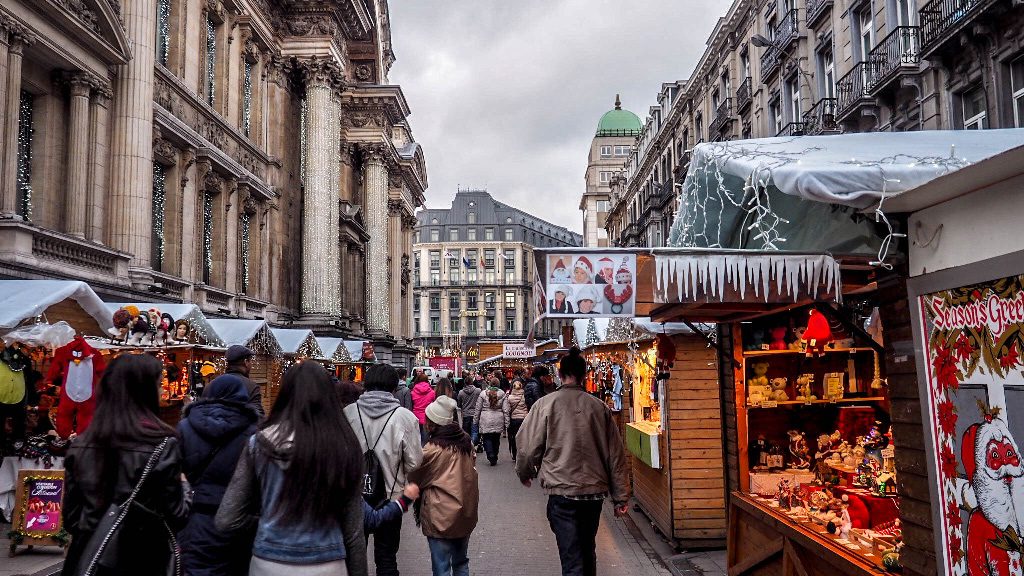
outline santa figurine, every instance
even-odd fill
[[[823,314],[814,309],[811,309],[807,327],[802,337],[806,344],[806,356],[809,357],[816,353],[819,357],[824,354],[825,346],[832,341],[833,337],[828,321]]]
[[[1017,445],[998,407],[989,409],[980,403],[984,421],[971,425],[964,433],[961,445],[961,456],[968,480],[975,494],[978,506],[971,511],[966,527],[966,559],[968,576],[987,576],[991,574],[1021,576],[1020,529],[1014,503],[1013,490],[1024,473]]]
[[[56,350],[45,380],[60,387],[55,426],[58,433],[62,438],[69,438],[73,435],[81,434],[90,424],[95,406],[96,390],[105,366],[105,362],[99,352],[92,348],[81,336],[77,336],[72,342]]]

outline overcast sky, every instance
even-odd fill
[[[615,93],[621,93],[623,105],[644,120],[663,83],[689,77],[716,22],[729,6],[729,0],[390,0],[392,38],[397,58],[390,75],[391,82],[402,86],[412,110],[411,123],[414,136],[425,149],[428,171],[427,206],[448,207],[458,187],[487,188],[495,198],[576,231],[582,231],[582,216],[578,208],[589,146],[601,115],[613,107]]]

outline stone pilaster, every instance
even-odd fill
[[[153,173],[153,153],[152,149],[155,43],[156,2],[149,0],[129,0],[122,5],[122,17],[128,39],[132,44],[133,57],[127,64],[119,66],[116,76],[111,153],[111,182],[109,200],[109,240],[112,247],[132,255],[131,266],[138,268],[149,267],[151,254],[151,216]]]
[[[331,271],[330,277],[332,282],[331,289],[335,314],[340,314],[342,307],[342,292],[343,276],[340,255],[340,204],[341,160],[340,156],[341,138],[341,125],[340,121],[341,109],[338,90],[334,90],[331,96],[331,111],[330,134],[331,144],[330,166],[331,170],[330,195],[330,226],[331,234],[329,260],[325,265],[329,266]]]
[[[367,244],[366,265],[366,322],[368,331],[385,334],[390,328],[390,296],[388,263],[389,253],[388,206],[388,174],[382,146],[364,148],[365,218],[365,225],[370,238]]]
[[[67,181],[65,185],[64,213],[65,231],[69,234],[79,237],[85,237],[86,229],[87,204],[89,185],[88,177],[89,163],[89,118],[90,96],[92,81],[89,75],[82,73],[73,73],[66,76],[70,95],[66,155],[67,171]]]
[[[89,170],[87,195],[86,226],[86,238],[94,242],[105,243],[105,227],[107,192],[109,173],[109,110],[112,94],[108,84],[104,81],[95,78],[94,90],[90,105],[89,119],[92,144],[89,148]]]
[[[230,292],[240,292],[241,264],[239,255],[240,243],[240,229],[239,222],[241,215],[241,199],[237,179],[228,180],[227,190],[228,194],[225,209],[226,215],[224,231],[224,239],[218,239],[224,243],[225,264],[224,269],[224,288]]]
[[[403,332],[401,325],[404,311],[401,305],[401,271],[403,250],[402,239],[402,222],[403,206],[401,200],[388,199],[389,253],[390,301],[391,313],[389,333],[398,338]]]
[[[6,100],[8,92],[8,83],[9,49],[10,43],[9,39],[13,21],[7,16],[0,13],[0,127],[6,128],[6,117],[7,113]],[[2,162],[5,157],[4,153],[6,142],[6,138],[0,138],[0,178],[2,178]],[[0,187],[2,187],[2,182],[0,182]]]
[[[299,63],[306,82],[306,159],[303,206],[302,313],[316,315],[336,315],[340,312],[337,249],[330,247],[338,241],[337,188],[333,186],[336,179],[340,130],[333,96],[333,92],[341,77],[339,69],[333,62],[314,59]]]
[[[16,218],[17,210],[17,174],[18,130],[20,111],[22,65],[24,48],[36,40],[34,35],[15,23],[11,23],[8,51],[6,89],[7,94],[5,110],[4,127],[3,170],[0,185],[0,217]]]

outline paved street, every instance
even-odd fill
[[[480,522],[470,541],[470,573],[492,576],[554,576],[560,573],[557,549],[545,515],[546,497],[538,486],[528,489],[520,485],[514,473],[511,461],[504,452],[497,466],[491,468],[483,457],[478,459],[480,480]],[[630,532],[625,521],[613,518],[610,505],[605,504],[605,513],[598,536],[598,574],[628,574],[636,576],[666,576],[670,575],[651,550],[648,554],[646,541],[638,542]],[[410,511],[405,518],[402,546],[399,556],[399,567],[403,576],[430,576],[430,562],[426,539],[415,525]],[[374,575],[371,550],[371,573]]]

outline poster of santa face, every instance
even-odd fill
[[[939,502],[943,549],[938,552],[944,563],[946,575],[1022,575],[1021,557],[1024,546],[1020,532],[1024,526],[1024,466],[1016,439],[1024,437],[1024,276],[1017,276],[925,295],[918,299],[926,350],[925,365]]]
[[[632,254],[612,253],[578,254],[551,254],[547,255],[546,300],[545,309],[549,317],[583,317],[600,316],[605,317],[620,316],[633,317],[635,310],[635,286],[636,256]]]

